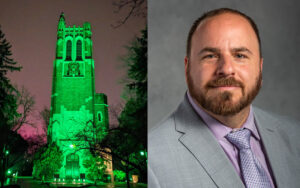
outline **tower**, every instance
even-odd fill
[[[81,26],[66,26],[63,12],[60,16],[57,31],[56,55],[53,66],[53,76],[50,115],[50,122],[48,128],[48,142],[56,142],[59,147],[63,152],[63,167],[57,172],[60,178],[73,179],[85,177],[87,170],[83,165],[83,162],[90,151],[86,149],[79,149],[87,146],[88,142],[83,140],[86,138],[93,140],[103,138],[108,128],[108,108],[106,95],[102,93],[95,93],[94,61],[92,57],[92,52],[91,27],[90,23],[86,22]]]

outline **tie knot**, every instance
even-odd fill
[[[250,149],[250,137],[251,133],[249,129],[243,129],[233,132],[230,133],[225,136],[227,140],[237,147],[237,148],[241,150],[244,149]]]

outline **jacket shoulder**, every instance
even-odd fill
[[[287,116],[281,115],[274,113],[266,111],[257,107],[253,107],[255,115],[255,117],[259,118],[260,119],[264,119],[270,121],[276,122],[278,124],[284,126],[278,128],[283,128],[289,130],[295,130],[296,132],[296,133],[300,134],[300,124],[299,120],[297,120],[293,118]]]
[[[289,139],[292,143],[296,142],[300,142],[300,122],[297,120],[290,117],[285,116],[276,114],[271,112],[268,112],[259,108],[255,107],[254,108],[255,118],[259,119],[260,122],[268,122],[267,125],[267,126],[269,126],[272,128],[276,128],[281,134],[283,136]],[[266,126],[265,124],[261,126]]]

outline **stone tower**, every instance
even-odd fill
[[[60,16],[57,31],[56,55],[53,67],[53,77],[51,101],[51,112],[48,130],[48,142],[56,142],[63,152],[64,157],[63,166],[57,173],[58,178],[73,179],[86,177],[87,169],[82,165],[89,153],[89,150],[80,148],[86,147],[88,143],[82,138],[88,138],[92,140],[103,138],[108,128],[108,111],[107,98],[105,94],[101,93],[95,93],[95,85],[94,62],[92,55],[91,24],[86,22],[81,26],[66,26],[63,12]]]

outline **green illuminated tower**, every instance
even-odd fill
[[[86,177],[86,170],[82,164],[89,151],[86,149],[79,149],[87,146],[86,139],[90,140],[102,139],[108,127],[108,121],[107,98],[105,94],[101,93],[95,93],[94,61],[92,57],[92,52],[91,27],[90,23],[86,22],[81,26],[66,26],[64,15],[62,12],[59,19],[57,34],[56,52],[56,56],[54,61],[52,90],[51,101],[51,112],[50,121],[48,129],[48,142],[56,142],[63,152],[64,156],[63,166],[57,173],[60,178],[72,179]]]

